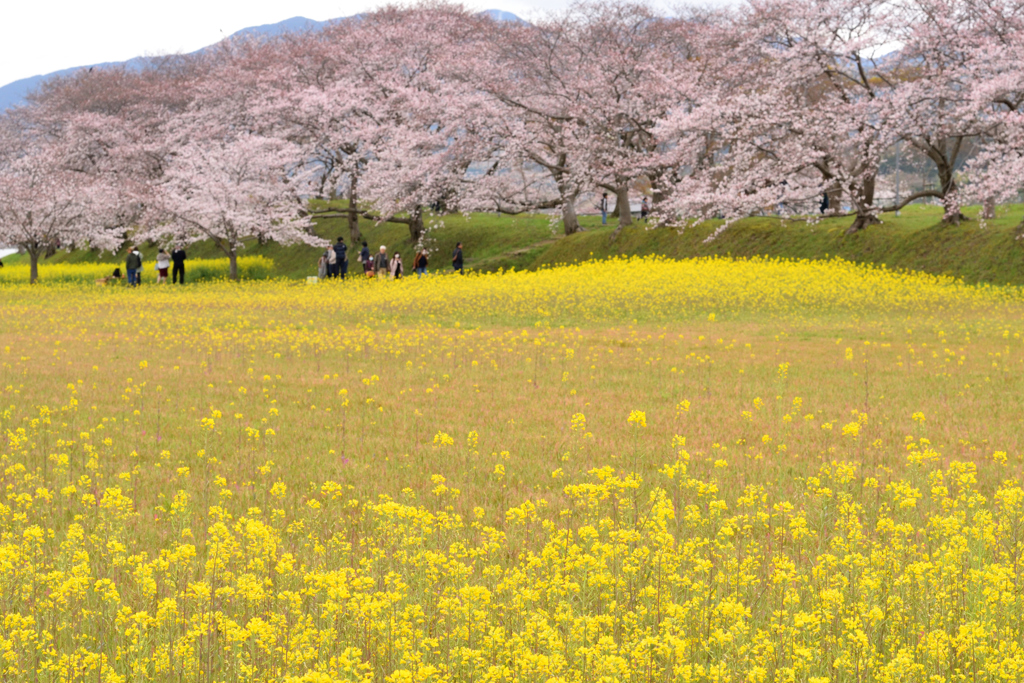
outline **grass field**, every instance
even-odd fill
[[[1024,489],[1021,482],[1024,448],[1024,302],[1019,291],[833,261],[633,259],[512,273],[308,285],[281,280],[140,289],[0,284],[0,465],[0,663],[3,681],[807,681],[1017,681],[1024,677]]]
[[[679,258],[715,256],[825,259],[836,255],[850,261],[959,277],[967,282],[1024,285],[1024,241],[1018,240],[1016,227],[1024,216],[1024,205],[998,206],[996,218],[984,222],[977,220],[977,206],[964,209],[969,219],[959,226],[943,225],[941,207],[911,204],[898,216],[882,214],[883,223],[854,235],[844,234],[852,219],[832,218],[809,224],[804,221],[781,222],[773,217],[750,218],[740,221],[711,243],[703,242],[717,225],[707,224],[684,230],[640,224],[624,230],[615,242],[611,242],[612,226],[601,226],[599,216],[582,216],[585,232],[563,239],[548,215],[499,216],[490,214],[446,215],[428,237],[427,244],[432,253],[431,270],[440,271],[450,267],[450,255],[457,241],[464,242],[467,267],[474,270],[525,269],[615,256],[658,255]],[[242,254],[272,259],[275,275],[299,279],[316,274],[316,262],[320,252],[315,247],[249,243]],[[381,244],[410,257],[414,247],[403,225],[378,225],[362,219],[359,226],[374,250]],[[41,277],[45,281],[52,265],[68,263],[124,263],[124,253],[106,254],[83,250],[57,253],[41,263]],[[315,231],[330,240],[342,235],[350,242],[344,219],[320,218]],[[217,259],[224,256],[211,242],[199,242],[189,249],[190,258]],[[150,265],[156,250],[152,245],[142,247]],[[24,255],[5,258],[4,263],[28,263]]]

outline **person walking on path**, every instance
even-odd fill
[[[369,277],[373,277],[373,268],[369,250],[368,247],[367,242],[362,242],[362,247],[358,261],[362,264],[365,276]]]
[[[428,259],[428,254],[426,250],[422,250],[416,253],[414,260],[414,271],[417,275],[417,277],[421,277],[427,273]]]
[[[464,274],[463,269],[463,243],[458,242],[453,253],[452,262],[453,269],[460,274]]]
[[[401,279],[403,275],[403,264],[399,253],[396,252],[390,262],[390,275],[391,279]]]
[[[376,254],[373,260],[373,269],[378,279],[382,279],[388,276],[389,270],[389,261],[385,246],[381,244],[378,254]]]
[[[348,267],[347,247],[342,237],[338,237],[333,249],[336,257],[336,271],[335,276],[345,280]]]
[[[187,258],[186,253],[183,247],[180,246],[171,252],[171,259],[173,263],[172,270],[172,284],[185,284],[185,268],[184,263]]]
[[[157,271],[157,283],[159,284],[167,282],[169,269],[171,264],[171,256],[165,249],[161,248],[158,252],[155,267]]]
[[[608,207],[608,192],[603,192],[599,205],[602,218],[602,225],[607,225]]]
[[[140,253],[135,246],[130,248],[125,264],[128,282],[128,286],[137,286],[139,283],[139,278],[142,265],[142,258]]]
[[[641,212],[641,220],[646,222],[649,212],[649,201],[647,196],[644,196],[642,200],[640,214]]]

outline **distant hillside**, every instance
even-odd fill
[[[81,69],[109,67],[123,65],[131,69],[142,69],[148,62],[146,57],[137,57],[125,62],[112,62],[74,67],[18,80],[0,87],[0,113],[11,107],[24,103],[27,95],[47,79],[57,76],[69,75]],[[252,36],[274,36],[286,33],[307,30],[316,30],[345,18],[338,18],[325,21],[319,21],[297,16],[277,23],[245,28],[235,32],[229,37]],[[523,22],[518,16],[509,12],[493,9],[480,12],[498,21],[506,21]],[[200,52],[208,48],[202,48],[196,52]]]

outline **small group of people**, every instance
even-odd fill
[[[378,252],[371,256],[368,244],[365,240],[356,261],[362,264],[364,275],[369,278],[386,279],[401,279],[404,274],[404,264],[400,253],[396,253],[389,257],[386,245],[381,245]],[[318,261],[318,275],[320,279],[338,277],[345,278],[348,270],[347,247],[340,236],[334,245],[327,248]],[[416,252],[413,261],[413,270],[418,277],[426,276],[429,262],[428,252],[424,249]],[[453,253],[452,264],[455,271],[464,274],[464,265],[462,243],[458,242]]]
[[[164,247],[159,249],[154,267],[157,273],[157,284],[166,283],[168,279],[168,273],[170,269],[174,284],[185,284],[185,263],[187,256],[184,248],[179,245],[169,253]],[[129,249],[125,264],[127,282],[128,286],[138,286],[141,282],[141,278],[143,267],[143,257],[137,246],[133,246]],[[120,268],[116,268],[110,277],[101,279],[103,284],[119,281],[122,277]]]
[[[607,225],[607,221],[609,208],[609,196],[607,192],[603,192],[599,202],[599,207],[602,218],[602,225]],[[644,194],[640,208],[640,220],[646,221],[650,212],[650,205],[648,196]]]
[[[328,247],[321,256],[318,262],[318,275],[320,279],[337,278],[346,279],[348,270],[348,247],[345,243],[343,237],[338,237],[336,243]]]

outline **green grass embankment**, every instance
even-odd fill
[[[972,283],[1024,285],[1024,240],[1017,241],[1015,228],[1021,221],[1021,206],[1000,206],[996,218],[986,222],[983,228],[978,220],[976,207],[964,210],[969,219],[958,226],[941,224],[941,207],[915,205],[906,208],[899,217],[883,213],[883,222],[853,235],[846,234],[851,218],[831,218],[812,225],[802,221],[781,222],[775,218],[749,218],[732,225],[710,243],[703,242],[717,226],[703,225],[682,231],[672,228],[649,229],[643,225],[624,229],[614,243],[610,241],[611,228],[588,231],[551,245],[530,266],[536,266],[620,255],[662,255],[674,258],[705,256],[751,257],[756,256],[819,259],[837,256],[851,261],[953,276]]]
[[[845,234],[852,218],[829,218],[813,224],[800,220],[782,222],[774,217],[747,218],[732,225],[712,242],[704,241],[717,226],[714,222],[683,230],[639,224],[626,229],[612,242],[613,226],[601,226],[599,216],[583,216],[584,232],[565,238],[548,215],[497,216],[492,214],[474,214],[468,219],[458,214],[441,217],[442,225],[430,230],[431,271],[448,267],[455,242],[464,242],[467,267],[475,270],[526,269],[620,255],[661,255],[676,259],[700,256],[773,257],[817,259],[839,257],[852,261],[953,276],[969,282],[1024,285],[1024,240],[1017,241],[1017,230],[1024,208],[1018,205],[998,207],[996,218],[982,223],[977,220],[977,207],[964,209],[968,219],[958,226],[941,224],[941,207],[914,205],[905,208],[900,217],[883,213],[883,222],[854,235]],[[320,249],[303,245],[259,244],[252,240],[241,253],[247,256],[261,255],[273,259],[277,276],[298,277],[315,274]],[[382,244],[403,254],[407,269],[411,269],[413,246],[406,226],[360,220],[360,228],[373,253]],[[125,253],[107,254],[83,250],[58,253],[42,263],[123,262]],[[317,220],[316,234],[332,240],[341,234],[350,242],[345,218],[323,216]],[[222,254],[212,242],[206,241],[189,246],[189,258],[221,258]],[[142,250],[150,263],[156,250],[152,244]],[[350,253],[350,271],[359,269],[354,251]],[[25,256],[11,256],[6,262],[17,263]]]

